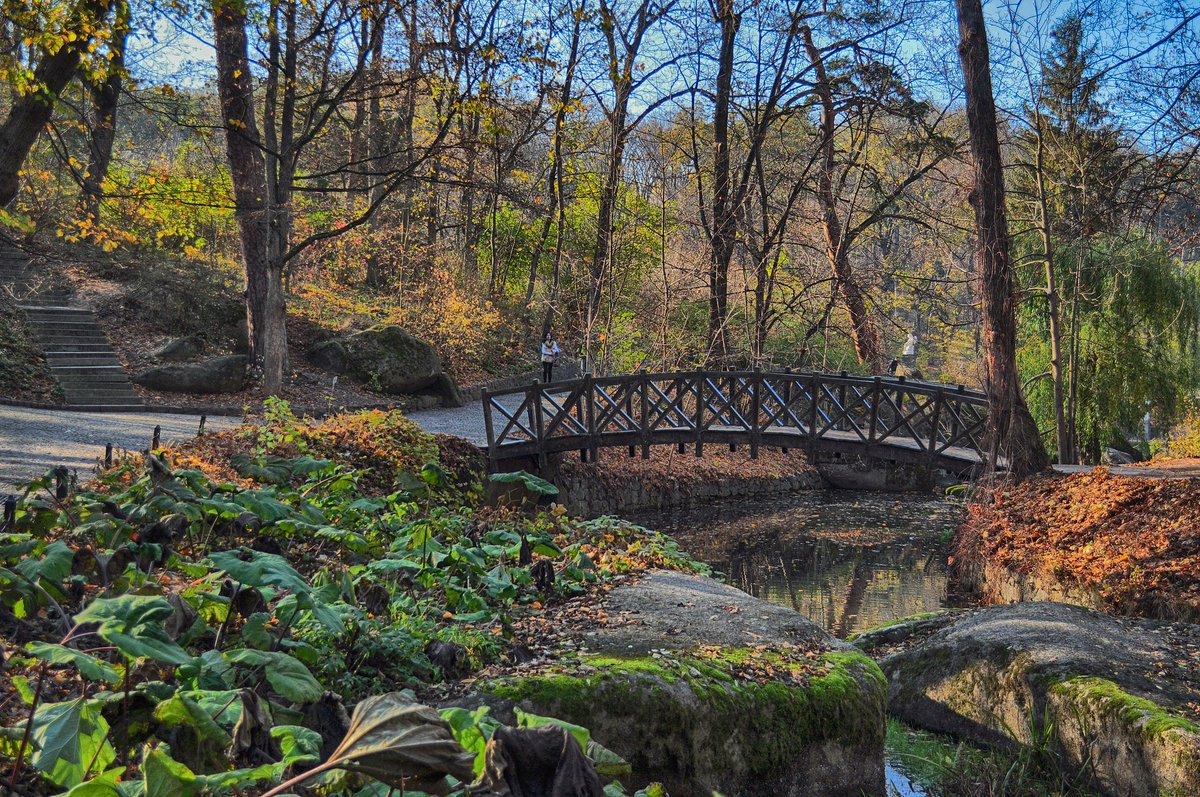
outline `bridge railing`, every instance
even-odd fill
[[[867,453],[886,447],[891,455],[932,464],[983,462],[987,449],[984,438],[988,403],[985,394],[953,386],[895,379],[805,372],[693,371],[584,378],[483,393],[483,403],[489,454],[492,460],[576,450],[593,460],[601,447],[629,446],[631,457],[639,449],[647,457],[651,445],[677,444],[682,452],[689,444],[700,457],[706,444],[745,444],[755,458],[761,446]]]

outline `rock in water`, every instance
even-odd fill
[[[189,335],[170,340],[151,353],[155,359],[164,362],[176,362],[185,361],[204,353],[204,341],[197,335]]]
[[[309,349],[308,358],[314,365],[338,374],[349,374],[370,388],[393,395],[414,393],[438,385],[443,372],[439,357],[432,346],[416,338],[398,326],[390,325],[378,325],[365,330],[318,343]]]
[[[200,394],[231,393],[240,391],[245,384],[247,357],[241,355],[231,355],[185,364],[159,366],[139,373],[133,378],[134,382],[154,390]]]
[[[1117,618],[1067,604],[1031,602],[977,610],[936,633],[918,645],[881,661],[889,683],[889,712],[912,725],[1006,748],[1019,744],[1057,747],[1069,766],[1091,773],[1102,791],[1115,795],[1200,795],[1200,726],[1172,711],[1200,700],[1200,667],[1185,663],[1200,635],[1200,627]]]
[[[662,782],[670,794],[791,797],[857,797],[884,794],[883,765],[885,682],[874,662],[792,610],[762,602],[738,590],[704,577],[654,570],[636,583],[615,587],[602,607],[608,621],[582,637],[587,651],[573,662],[560,657],[552,667],[486,685],[482,702],[491,703],[500,711],[515,704],[527,711],[563,719],[589,728],[594,738],[632,764],[632,777],[620,779],[627,786],[641,787],[653,781]],[[776,658],[777,650],[789,650],[788,658]]]

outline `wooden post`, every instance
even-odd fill
[[[55,498],[60,501],[67,499],[69,492],[69,474],[68,469],[64,466],[59,466],[54,469],[55,486]]]
[[[204,433],[207,415],[202,414],[200,420],[197,435],[198,437]]]
[[[111,468],[113,463],[113,447],[112,443],[106,444],[104,459],[104,465],[105,469]]]
[[[849,421],[846,400],[846,385],[844,381],[839,383],[838,393],[839,411],[839,417],[835,427],[840,430],[844,430],[848,427]],[[843,370],[838,374],[842,380],[848,378],[848,372]]]
[[[873,444],[876,440],[876,430],[878,419],[878,407],[883,388],[880,377],[876,376],[873,380],[871,397],[870,426],[868,436],[868,442]]]
[[[640,371],[640,423],[642,444],[641,449],[642,459],[649,460],[650,452],[651,431],[649,427],[649,417],[648,398],[649,382],[648,375],[643,367]]]
[[[596,427],[595,408],[595,387],[593,374],[589,370],[584,377],[583,396],[586,400],[586,421],[588,456],[589,460],[594,463],[598,462],[599,439]]]
[[[158,450],[160,447],[161,429],[161,425],[156,425],[152,433],[151,450],[152,452]]]
[[[787,367],[784,372],[785,376],[782,387],[783,403],[784,428],[787,428],[787,422],[791,417],[791,391],[792,385],[791,372],[791,368]],[[781,453],[787,454],[789,450],[787,447],[781,447]]]
[[[815,460],[814,454],[818,435],[818,412],[820,385],[820,375],[814,372],[812,376],[812,380],[810,396],[811,402],[808,435],[807,451],[809,459],[809,464],[813,464]]]
[[[3,514],[3,523],[0,527],[0,530],[7,532],[12,531],[15,527],[15,514],[17,503],[17,495],[11,495],[5,496]]]
[[[494,472],[496,463],[498,459],[498,443],[495,439],[492,412],[492,400],[490,391],[485,388],[481,392],[488,454],[489,472]]]
[[[933,413],[931,421],[929,440],[929,458],[930,466],[932,467],[936,457],[938,436],[938,428],[942,406],[945,400],[943,388],[938,388],[935,395]]]
[[[763,376],[761,368],[756,367],[750,378],[751,395],[749,412],[751,425],[750,434],[750,459],[757,459],[761,434],[762,423],[760,418],[761,402],[761,388]]]
[[[625,414],[629,422],[633,423],[633,394],[634,384],[631,380],[626,382],[624,387],[625,391]],[[637,445],[628,445],[628,458],[634,458],[637,453]]]
[[[696,380],[696,384],[697,404],[695,414],[695,457],[703,457],[703,420],[704,398],[704,386],[706,378],[704,371],[697,371],[695,376]]]
[[[533,430],[537,445],[536,445],[538,468],[541,469],[545,467],[546,461],[542,400],[543,390],[541,382],[535,379],[532,388],[530,402],[530,410],[532,414]]]

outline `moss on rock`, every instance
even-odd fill
[[[876,664],[858,651],[838,650],[815,656],[807,676],[799,681],[751,681],[738,676],[738,666],[750,659],[773,667],[771,650],[732,648],[699,656],[683,651],[667,656],[589,656],[579,665],[559,673],[496,681],[485,690],[536,712],[550,714],[588,727],[599,741],[624,756],[633,765],[635,782],[663,781],[671,793],[706,794],[716,789],[728,794],[856,795],[881,791],[886,681]],[[788,666],[782,656],[777,666]]]

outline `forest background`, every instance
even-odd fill
[[[386,320],[432,341],[456,375],[470,380],[527,369],[547,329],[599,374],[708,365],[885,373],[911,333],[919,343],[916,367],[925,379],[978,386],[983,378],[968,137],[953,3],[924,1],[827,3],[719,0],[217,0],[211,2],[4,0],[0,29],[0,69],[9,88],[0,99],[0,223],[19,231],[133,253],[144,268],[174,268],[193,279],[196,313],[211,292],[245,300],[253,351],[269,389],[289,379],[289,327],[302,322],[337,330]],[[1139,432],[1145,412],[1166,425],[1187,408],[1199,380],[1200,11],[1186,2],[1052,1],[986,5],[1016,277],[1018,362],[1025,395],[1048,448],[1061,461],[1096,461],[1103,448]],[[22,152],[20,124],[49,126]]]

